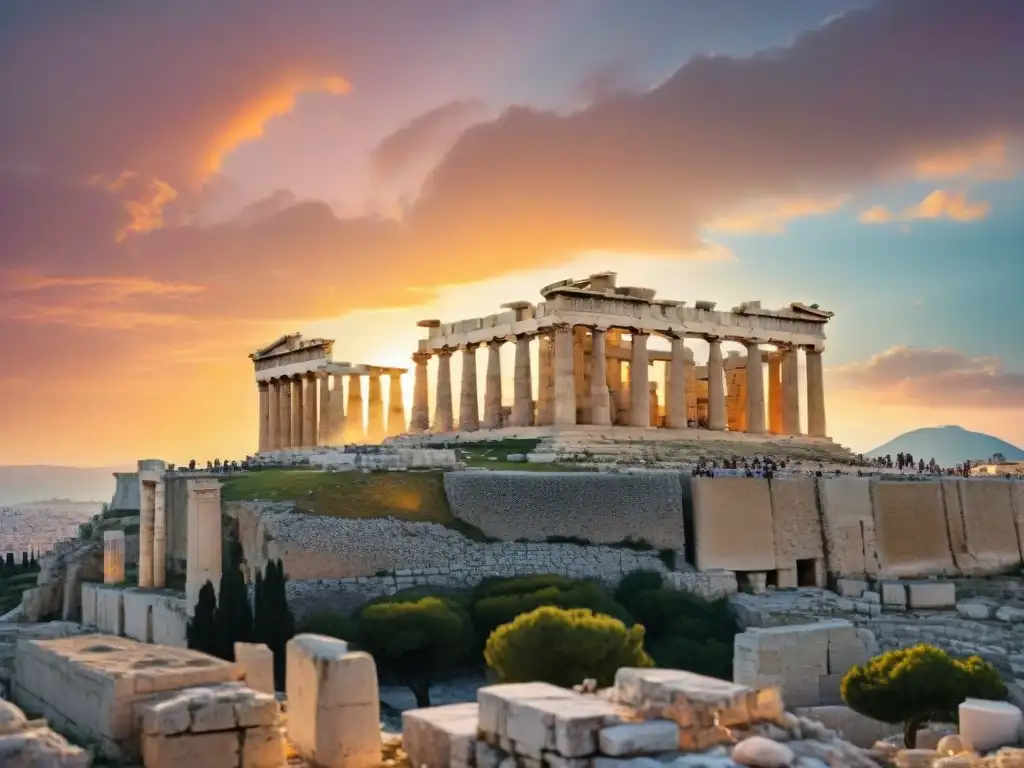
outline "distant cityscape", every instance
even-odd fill
[[[52,500],[0,507],[0,558],[5,558],[10,551],[20,563],[22,552],[46,553],[58,542],[75,537],[80,525],[88,521],[102,510],[101,502],[77,502],[65,500]]]

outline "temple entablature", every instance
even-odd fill
[[[458,349],[470,344],[483,344],[496,339],[512,339],[523,334],[536,335],[564,325],[653,334],[666,338],[715,338],[725,341],[766,344],[823,351],[825,344],[825,326],[834,313],[796,302],[777,310],[764,309],[759,301],[746,301],[728,311],[715,311],[716,302],[697,300],[691,308],[686,301],[655,298],[656,292],[651,288],[617,286],[615,272],[603,272],[582,280],[567,279],[544,287],[541,291],[544,301],[534,304],[520,301],[503,304],[501,313],[451,322],[435,320],[422,321],[417,325],[427,329],[427,337],[419,341],[419,351],[428,354],[444,349]]]

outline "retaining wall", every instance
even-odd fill
[[[975,560],[971,571],[963,571],[968,575],[972,573],[992,573],[1009,570],[1021,564],[1021,551],[1017,536],[1013,495],[1014,486],[1020,484],[1002,480],[984,480],[977,482],[959,481],[959,510],[962,516],[966,550]],[[957,556],[956,547],[953,547],[953,558]],[[951,512],[947,506],[947,516]]]
[[[694,531],[695,545],[695,564],[699,570],[722,569],[737,571],[768,571],[776,569],[775,542],[769,481],[758,478],[734,477],[694,477],[689,479]]]
[[[870,493],[870,481],[864,477],[819,478],[816,483],[819,508],[821,514],[824,548],[828,573],[833,577],[863,578],[876,575],[879,567],[876,544],[875,526]]]
[[[940,482],[875,482],[870,486],[875,522],[876,537],[881,576],[895,578],[954,574],[956,570],[952,555]]]
[[[769,484],[775,554],[777,569],[796,570],[796,560],[822,560],[824,556],[821,516],[818,509],[816,486],[813,478],[773,478]]]
[[[544,541],[551,537],[574,537],[598,544],[614,544],[629,540],[647,542],[656,548],[683,551],[685,541],[680,473],[675,471],[657,471],[633,473],[496,471],[463,471],[444,474],[444,487],[453,515],[483,531],[487,536],[506,541],[522,540]]]

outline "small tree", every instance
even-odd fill
[[[215,590],[211,581],[207,581],[200,590],[193,617],[187,625],[187,643],[189,648],[212,655],[217,655],[217,635],[215,621],[216,603],[217,603]]]
[[[21,565],[20,569],[21,573],[29,573],[31,569],[28,553],[27,551],[23,551]]]
[[[917,730],[931,719],[955,720],[958,707],[966,698],[1006,700],[1008,691],[993,666],[976,655],[962,661],[951,657],[940,649],[930,645],[921,644],[909,648],[894,650],[872,658],[866,664],[852,668],[843,679],[841,686],[842,697],[847,706],[861,714],[887,723],[903,723],[905,745],[914,749]]]
[[[643,648],[645,630],[641,624],[628,627],[617,619],[585,609],[564,610],[552,607],[543,607],[519,616],[511,622],[497,628],[489,637],[485,651],[485,662],[497,673],[500,682],[541,681],[567,687],[577,684],[588,678],[595,678],[602,687],[611,685],[617,670],[622,667],[648,667],[654,664]]]
[[[430,686],[461,660],[474,645],[472,625],[468,615],[453,601],[437,597],[425,597],[411,602],[381,602],[368,605],[362,612],[359,619],[359,631],[363,646],[371,654],[384,671],[394,675],[414,693],[418,707],[430,707]]]
[[[223,573],[221,577],[219,598],[215,616],[215,626],[217,639],[216,656],[229,661],[234,661],[234,642],[253,642],[253,617],[243,573],[237,568]]]
[[[255,641],[266,644],[273,653],[274,661],[275,685],[278,690],[284,690],[286,665],[286,644],[295,633],[295,621],[286,598],[286,578],[281,560],[267,562],[265,575],[261,578],[257,575],[254,624]]]
[[[4,574],[11,577],[17,573],[17,567],[15,561],[14,552],[7,552],[5,561]]]

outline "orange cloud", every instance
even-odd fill
[[[810,216],[820,216],[834,212],[843,206],[848,198],[845,194],[825,198],[803,197],[767,200],[713,221],[708,225],[709,229],[725,232],[744,234],[778,234],[783,232],[792,220]]]
[[[317,92],[338,95],[348,92],[352,86],[343,78],[336,75],[312,75],[290,72],[279,77],[257,96],[241,106],[237,111],[210,139],[203,153],[199,169],[200,177],[205,178],[220,170],[224,157],[241,144],[261,137],[267,122],[275,117],[286,114],[294,108],[297,97],[302,93]]]
[[[919,160],[915,165],[916,176],[927,179],[967,176],[988,180],[1007,177],[1013,173],[1007,153],[1007,144],[1005,138],[999,137],[976,144],[953,148],[944,152]]]
[[[971,222],[986,218],[991,212],[991,204],[986,201],[970,202],[964,192],[952,192],[940,189],[929,193],[919,204],[906,208],[903,212],[898,214],[891,211],[884,205],[875,205],[863,211],[857,219],[863,224],[881,224],[899,221],[904,222],[915,220],[932,220],[947,219],[960,222]]]
[[[169,183],[157,178],[144,179],[138,172],[125,169],[114,179],[109,179],[100,174],[93,175],[87,183],[123,198],[122,205],[129,218],[128,222],[116,233],[115,240],[120,243],[131,233],[147,232],[164,227],[163,208],[178,197],[178,192]]]
[[[57,288],[100,288],[107,298],[120,298],[143,295],[172,297],[194,295],[206,291],[206,286],[196,284],[169,282],[142,276],[98,276],[76,277],[65,276],[55,277],[22,272],[9,275],[13,290],[29,292]]]

